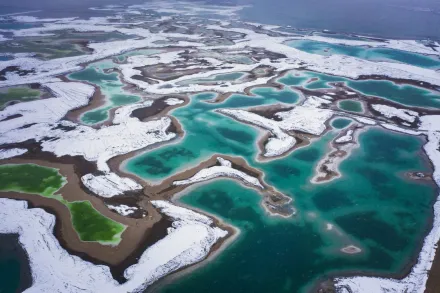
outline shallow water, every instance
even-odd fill
[[[87,81],[100,87],[102,93],[105,97],[106,103],[102,106],[84,113],[81,117],[81,122],[88,124],[97,124],[106,121],[109,117],[109,111],[116,107],[134,103],[141,100],[140,96],[133,95],[122,89],[124,85],[119,78],[118,73],[103,73],[104,69],[112,68],[113,63],[109,61],[105,61],[101,63],[90,65],[88,67],[81,71],[68,75],[69,79],[81,81]]]
[[[297,49],[310,53],[327,56],[336,54],[339,55],[345,55],[359,58],[374,61],[383,61],[404,63],[424,68],[435,69],[440,68],[440,59],[437,57],[429,56],[403,51],[384,48],[371,48],[356,46],[350,46],[307,40],[296,40],[288,43],[288,45]]]
[[[361,103],[357,101],[351,100],[343,100],[338,103],[338,107],[343,110],[351,112],[359,113],[363,112],[363,107]]]
[[[184,139],[132,159],[126,164],[126,169],[149,180],[159,181],[181,170],[197,164],[215,153],[244,157],[250,165],[263,171],[267,182],[294,199],[293,205],[299,211],[295,217],[287,220],[274,218],[265,215],[259,203],[262,198],[256,191],[246,188],[233,181],[225,179],[208,182],[186,193],[180,200],[187,204],[215,214],[242,231],[239,240],[235,242],[213,262],[203,268],[164,287],[162,292],[170,293],[179,292],[300,292],[312,287],[316,279],[331,273],[342,273],[350,270],[392,274],[398,274],[407,264],[408,258],[416,256],[419,243],[427,231],[431,211],[431,205],[436,196],[435,186],[407,179],[402,175],[408,171],[430,172],[430,166],[420,153],[423,143],[421,139],[373,128],[360,135],[360,145],[340,167],[343,177],[327,183],[318,185],[310,183],[316,164],[328,150],[328,144],[340,131],[335,129],[305,148],[299,149],[284,158],[261,164],[255,160],[258,151],[255,145],[258,138],[257,129],[211,111],[219,107],[240,107],[240,101],[250,100],[255,104],[275,103],[276,99],[270,94],[273,90],[262,89],[269,94],[266,99],[234,95],[222,104],[213,105],[202,102],[213,98],[214,94],[202,94],[193,96],[190,104],[171,113],[181,122],[186,133]],[[355,245],[363,251],[359,254],[351,255],[340,252],[347,245]],[[345,128],[350,119],[334,119],[342,123],[334,128]],[[245,101],[241,106],[249,106]]]
[[[437,108],[440,106],[440,93],[437,91],[428,90],[421,87],[405,84],[397,84],[393,82],[384,80],[352,80],[347,78],[318,73],[307,71],[292,71],[284,77],[278,79],[277,81],[288,86],[301,86],[311,90],[322,89],[329,89],[333,87],[328,83],[336,83],[344,82],[348,87],[365,95],[374,96],[387,100],[399,103],[408,106],[413,106]]]
[[[229,247],[213,262],[172,284],[165,286],[161,292],[171,293],[206,292],[301,292],[313,285],[313,280],[330,273],[358,270],[391,273],[398,273],[406,264],[408,257],[417,254],[417,245],[426,230],[432,202],[436,195],[433,186],[408,181],[400,175],[405,170],[428,170],[427,164],[415,155],[423,142],[411,137],[373,129],[361,135],[361,147],[340,167],[344,177],[327,184],[315,185],[309,182],[315,164],[323,156],[327,143],[333,135],[328,135],[304,149],[298,150],[284,159],[256,165],[265,172],[267,181],[293,198],[298,215],[288,220],[271,218],[265,215],[259,205],[260,197],[258,193],[231,180],[218,180],[199,186],[179,199],[189,205],[197,207],[217,215],[229,223],[240,228],[241,232],[238,240]],[[364,250],[358,255],[344,254],[339,250],[352,243]],[[388,147],[378,151],[379,140]],[[328,224],[332,225],[332,230],[328,230]]]

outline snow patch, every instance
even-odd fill
[[[14,157],[19,156],[27,152],[29,150],[22,148],[15,148],[11,149],[0,149],[0,160]]]
[[[114,211],[123,216],[128,216],[132,214],[138,210],[138,208],[136,207],[132,207],[125,205],[122,204],[117,206],[111,205],[107,205],[107,206],[109,209]]]
[[[243,172],[236,169],[232,168],[232,163],[225,159],[218,157],[217,159],[221,166],[214,166],[200,170],[200,171],[190,178],[185,180],[174,181],[172,184],[176,186],[192,184],[209,180],[220,177],[224,177],[235,178],[250,186],[256,187],[260,189],[264,189],[258,178],[253,177]]]
[[[399,109],[391,106],[380,104],[374,104],[370,106],[375,110],[379,112],[384,116],[388,118],[396,117],[409,122],[412,124],[419,115],[418,112],[410,110],[404,109]]]
[[[209,218],[200,214],[164,201],[151,202],[165,214],[173,219],[173,223],[166,236],[144,251],[137,264],[131,266],[125,270],[124,275],[127,279],[126,283],[120,284],[112,278],[109,267],[90,263],[70,254],[62,248],[53,233],[56,217],[38,208],[28,209],[28,204],[24,201],[17,201],[9,199],[0,199],[0,218],[2,222],[0,226],[0,233],[7,234],[19,234],[19,240],[29,258],[33,281],[32,286],[25,292],[59,292],[80,293],[107,292],[111,293],[140,292],[157,280],[179,269],[203,260],[208,254],[213,245],[221,238],[225,237],[228,232],[216,227],[212,227],[213,221]]]
[[[184,101],[180,99],[174,98],[169,98],[165,100],[165,102],[166,104],[171,106],[174,105],[178,105],[184,103]]]
[[[87,174],[81,177],[82,182],[89,190],[98,195],[105,198],[110,198],[117,195],[121,195],[128,191],[132,191],[141,190],[143,187],[130,178],[126,178],[120,177],[116,174],[111,172],[103,175],[96,176],[92,174]]]

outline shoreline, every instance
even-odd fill
[[[96,242],[87,242],[81,241],[71,222],[70,213],[65,205],[58,201],[38,195],[14,192],[1,192],[0,197],[18,200],[25,200],[30,203],[32,207],[39,207],[56,216],[56,225],[54,231],[56,237],[64,249],[70,253],[75,255],[79,255],[86,260],[96,263],[108,265],[111,269],[112,273],[116,274],[116,279],[120,280],[126,265],[136,263],[136,259],[142,254],[148,244],[152,244],[158,240],[156,234],[162,229],[162,236],[171,223],[165,221],[161,215],[157,213],[145,218],[137,219],[122,216],[108,209],[104,200],[96,196],[87,193],[82,189],[79,178],[72,165],[60,163],[52,163],[44,161],[14,158],[1,163],[12,164],[34,163],[39,165],[58,169],[61,174],[67,179],[67,183],[56,193],[61,194],[68,202],[75,201],[88,200],[98,212],[104,216],[127,226],[121,237],[121,242],[116,246],[103,245]]]
[[[184,132],[183,127],[176,118],[170,115],[172,123],[168,130],[177,133],[176,138],[166,142],[161,142],[150,146],[144,149],[111,158],[108,162],[110,169],[117,174],[122,176],[131,178],[136,181],[140,181],[143,183],[144,187],[143,191],[146,196],[139,201],[150,213],[154,209],[147,202],[150,198],[150,194],[154,194],[154,187],[158,189],[157,195],[152,195],[155,196],[168,197],[179,205],[182,206],[187,206],[185,205],[178,201],[178,194],[198,184],[191,184],[185,187],[180,191],[174,192],[177,188],[160,190],[158,186],[161,186],[165,184],[169,181],[172,183],[168,187],[172,186],[173,179],[178,175],[189,174],[194,171],[202,169],[202,165],[208,161],[199,162],[195,167],[180,171],[161,181],[159,185],[149,185],[147,181],[134,174],[126,172],[123,168],[128,160],[139,154],[145,153],[147,150],[159,148],[163,145],[173,143],[179,143],[184,136]],[[231,235],[221,239],[212,247],[207,257],[200,262],[190,265],[170,274],[161,279],[168,279],[173,280],[172,276],[179,277],[185,275],[200,267],[205,265],[216,257],[240,236],[240,229],[235,228],[231,225]],[[102,93],[99,86],[93,85],[95,88],[95,93],[90,99],[90,103],[83,107],[69,112],[63,119],[67,119],[72,120],[80,124],[84,124],[80,121],[83,114],[91,110],[96,109],[106,104],[106,98]],[[269,80],[266,84],[260,85],[254,85],[244,89],[244,93],[250,96],[256,96],[252,93],[252,89],[256,88],[267,87],[281,89],[286,87],[280,83],[275,82],[288,71],[286,70],[285,72],[281,72]],[[62,233],[68,233],[63,225],[66,225],[65,221],[58,219],[69,214],[57,207],[53,207],[53,211],[50,211],[56,214],[57,223],[54,230],[55,235],[58,225],[60,235],[56,235],[56,237],[61,243],[61,239],[64,239]],[[184,104],[168,107],[149,117],[140,120],[144,121],[161,115],[165,115],[173,109],[179,107],[187,105],[190,101],[190,99],[186,97]],[[298,146],[295,145],[291,150],[287,151],[285,155],[276,156],[267,160],[274,160],[279,159],[291,154],[296,148],[304,147],[311,143],[312,139],[306,140],[307,139],[302,140]],[[108,111],[110,117],[103,122],[92,125],[85,124],[92,127],[98,127],[107,126],[112,124],[114,113],[119,107],[115,107]],[[47,205],[46,209],[50,210],[52,204],[46,203],[36,198],[41,198],[37,195],[29,195],[29,201],[33,204],[44,206]],[[214,219],[214,223],[222,227],[227,225],[214,215],[209,214],[205,211],[201,211],[194,207],[188,206],[189,209],[199,211],[200,213],[209,215],[209,217]],[[82,189],[83,193],[88,195],[88,200],[98,203],[98,197],[91,195],[79,180],[78,188]],[[270,133],[266,130],[263,132],[268,132],[257,143],[257,145],[260,149],[260,155],[262,154],[261,150],[264,149],[264,142],[270,137]],[[229,93],[221,94],[216,92],[217,96],[220,100],[219,103],[223,102],[234,93]],[[160,217],[151,228],[151,230],[163,220],[166,221],[162,215],[157,213],[156,217]],[[258,177],[263,184],[267,185],[264,180],[264,173],[260,174],[257,171]],[[63,159],[61,158],[55,163],[51,161],[45,164],[60,165]],[[247,166],[241,166],[245,169],[248,168],[254,169],[244,160]],[[143,224],[141,220],[136,219],[135,226],[137,227],[139,223]],[[99,205],[105,205],[105,199],[99,198],[101,202]],[[71,245],[66,238],[63,247],[66,245]],[[209,161],[218,156],[215,154],[207,160]],[[268,75],[273,74],[270,69],[265,73]],[[152,289],[156,283],[160,284],[161,280],[160,280],[151,285]],[[121,82],[127,84],[123,79],[123,76],[120,77]],[[219,154],[220,157],[235,158]],[[82,176],[79,176],[75,169],[74,172],[79,179]],[[158,237],[152,230],[149,234],[154,234],[153,236]],[[100,60],[98,59],[86,64],[94,63]],[[65,74],[62,79],[65,78],[65,81],[69,81]],[[322,136],[329,130],[326,124],[326,129]],[[386,79],[386,77],[377,76],[377,78]],[[126,260],[135,256],[131,255],[124,260]],[[288,133],[296,138],[297,138],[293,133]],[[165,229],[160,229],[161,232],[166,231],[166,227]],[[10,161],[21,160],[15,158]],[[376,76],[371,76],[371,79],[375,79]],[[73,168],[76,169],[76,164],[73,164]],[[109,56],[103,59],[111,58],[113,56]],[[154,100],[154,102],[163,98],[159,98]],[[359,81],[363,76],[358,76]],[[139,245],[135,250],[141,248]],[[255,160],[260,161],[261,157]],[[83,67],[85,65],[81,64],[79,66]],[[39,161],[34,159],[30,161]],[[24,160],[28,163],[29,163],[29,160]],[[125,237],[125,231],[122,237]],[[121,262],[118,266],[122,266]],[[289,202],[293,201],[291,198]],[[411,81],[415,83],[417,81]],[[430,83],[428,86],[432,86]],[[64,189],[64,186],[60,191]],[[422,87],[424,86],[416,85]],[[148,189],[148,194],[146,193]],[[14,194],[14,196],[19,196]],[[35,198],[30,198],[31,196]],[[173,200],[176,196],[177,198]],[[88,83],[83,81],[81,82]]]
[[[206,258],[201,261],[175,271],[151,284],[143,293],[153,293],[157,290],[169,284],[173,281],[183,277],[198,269],[210,264],[213,261],[224,251],[230,247],[238,239],[242,232],[239,228],[231,224],[227,223],[218,216],[196,207],[187,205],[179,200],[182,195],[181,193],[192,189],[195,186],[190,186],[188,189],[177,193],[170,199],[171,202],[179,206],[190,209],[207,216],[213,220],[215,225],[224,230],[228,231],[228,235],[225,237],[220,239],[211,249]],[[199,183],[204,185],[205,182]]]

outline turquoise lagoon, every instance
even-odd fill
[[[123,89],[124,85],[117,72],[107,73],[104,71],[118,67],[112,60],[103,60],[103,61],[92,63],[82,70],[68,75],[68,78],[72,80],[85,81],[93,84],[99,87],[107,102],[102,106],[84,113],[81,117],[81,121],[86,124],[97,124],[106,121],[109,117],[109,111],[117,107],[138,102],[141,98],[128,92]],[[121,62],[130,56],[141,55],[153,55],[161,51],[155,50],[146,50],[140,50],[128,52],[115,57]]]
[[[289,86],[301,86],[307,89],[313,90],[322,89],[329,89],[333,87],[328,83],[345,83],[348,87],[365,95],[376,96],[390,101],[399,103],[407,106],[436,108],[440,107],[440,96],[439,92],[430,90],[412,85],[404,84],[397,84],[393,82],[384,80],[354,80],[342,77],[307,71],[291,71],[291,72],[280,78],[277,81],[282,84]]]
[[[289,220],[267,216],[260,205],[260,194],[231,180],[221,179],[198,185],[183,195],[178,201],[216,215],[226,222],[240,229],[240,236],[213,261],[206,264],[203,268],[161,287],[160,292],[168,293],[219,292],[306,292],[315,285],[317,281],[326,276],[362,271],[378,274],[397,275],[407,268],[408,260],[417,256],[421,241],[429,229],[433,201],[436,197],[435,185],[426,182],[409,180],[403,175],[408,171],[432,172],[430,165],[421,152],[424,141],[419,138],[387,131],[377,128],[371,128],[360,135],[360,146],[340,166],[342,178],[323,184],[314,184],[310,182],[317,164],[325,155],[329,148],[328,144],[341,130],[334,129],[307,147],[299,149],[284,158],[263,163],[256,160],[258,151],[256,144],[260,133],[254,128],[214,112],[216,108],[248,107],[251,101],[253,106],[285,101],[284,94],[276,90],[263,88],[254,98],[235,94],[221,104],[206,103],[216,95],[209,93],[195,95],[187,106],[173,110],[171,114],[179,120],[185,131],[185,137],[173,143],[131,159],[125,166],[126,170],[151,181],[160,181],[217,153],[243,157],[252,166],[264,172],[266,182],[292,198],[298,214]],[[348,245],[355,245],[362,249],[362,253],[351,255],[340,251]],[[292,98],[292,104],[298,100]]]
[[[345,55],[359,58],[374,61],[387,61],[404,63],[424,68],[435,69],[440,68],[440,59],[435,57],[415,53],[392,49],[384,48],[372,48],[360,46],[350,46],[338,44],[334,44],[310,40],[296,40],[288,43],[288,45],[297,49],[310,53],[327,56],[336,54],[339,55]]]
[[[408,259],[415,259],[420,248],[421,241],[429,229],[433,201],[436,197],[436,188],[431,182],[410,180],[403,175],[409,171],[432,172],[430,164],[422,153],[423,139],[371,127],[360,135],[360,145],[340,166],[342,177],[324,184],[314,184],[310,182],[317,164],[329,150],[329,143],[351,121],[340,117],[332,121],[333,129],[310,145],[295,151],[283,158],[263,163],[257,160],[259,151],[256,143],[261,135],[257,128],[238,122],[214,111],[223,108],[243,108],[280,103],[293,105],[300,101],[300,95],[294,90],[287,87],[282,90],[271,88],[256,88],[252,90],[253,96],[235,94],[221,103],[211,103],[216,93],[203,93],[192,96],[189,105],[173,110],[170,114],[177,118],[186,133],[184,137],[135,157],[123,164],[126,170],[155,183],[185,169],[195,166],[215,154],[222,154],[243,157],[249,165],[264,172],[266,182],[292,198],[298,214],[290,219],[269,217],[260,206],[261,197],[259,193],[232,180],[220,179],[197,185],[178,199],[183,203],[211,213],[241,230],[238,238],[215,259],[192,273],[169,283],[158,284],[161,293],[223,292],[307,292],[320,280],[333,275],[347,274],[354,271],[396,276],[407,272]],[[359,81],[306,71],[297,71],[279,79],[280,84],[303,86],[310,89],[332,88],[328,82],[344,82],[350,87],[363,93],[410,105],[437,106],[438,93],[408,85],[401,86],[387,81]],[[109,109],[123,104],[136,102],[139,98],[124,97],[114,100],[115,95],[125,95],[117,73],[106,73],[102,70],[114,67],[112,61],[107,60],[93,64],[70,78],[96,83],[110,100],[107,106],[85,113],[82,121],[94,123],[107,119]],[[355,245],[363,251],[358,254],[346,254],[340,250],[349,245]]]

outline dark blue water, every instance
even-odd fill
[[[274,1],[268,0],[211,0],[207,3],[229,5],[252,5],[252,7],[244,9],[239,15],[243,20],[264,23],[296,27],[302,29],[327,30],[346,33],[356,33],[393,38],[440,39],[440,0],[344,0],[278,0]],[[117,0],[78,0],[74,1],[68,0],[17,0],[12,2],[7,0],[0,0],[0,15],[10,13],[33,10],[43,10],[32,15],[49,17],[57,17],[78,16],[87,17],[99,15],[104,16],[112,13],[108,11],[90,11],[88,7],[115,4],[135,4],[149,2],[144,0],[126,0],[122,2]]]
[[[254,7],[243,10],[241,16],[244,20],[265,23],[284,25],[289,25],[296,28],[321,30],[326,29],[337,32],[366,34],[394,38],[409,38],[422,39],[427,38],[440,39],[440,1],[436,0],[333,0],[279,0],[275,1],[263,0],[252,0],[242,1],[238,0],[237,3],[242,4],[251,3]]]

